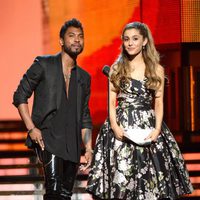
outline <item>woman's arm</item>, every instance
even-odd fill
[[[161,84],[159,88],[157,90],[155,94],[155,102],[154,106],[155,114],[155,130],[145,139],[149,139],[149,137],[152,141],[156,141],[157,138],[161,130],[161,127],[163,119],[164,107],[163,103],[164,89],[164,69],[163,67],[159,65],[156,72],[157,74],[161,79]]]
[[[117,124],[116,113],[116,100],[117,94],[116,90],[111,82],[109,82],[109,118],[111,126],[112,129],[115,135],[118,140],[122,140],[124,134],[123,133],[123,129]],[[111,74],[113,69],[111,67],[111,72],[110,72]]]
[[[158,66],[158,68],[157,72],[161,79],[161,84],[159,88],[156,92],[155,97],[155,105],[154,105],[156,121],[155,128],[156,129],[160,131],[161,129],[162,122],[163,118],[164,108],[163,102],[164,92],[164,70],[162,66]]]

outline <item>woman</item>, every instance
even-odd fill
[[[110,77],[110,96],[109,100],[110,114],[109,120],[104,123],[97,138],[91,170],[89,174],[87,191],[92,194],[95,199],[101,199],[149,200],[168,199],[175,199],[182,195],[191,193],[193,189],[189,179],[189,176],[179,149],[175,140],[170,131],[163,121],[163,105],[164,83],[164,69],[159,63],[159,55],[156,50],[150,30],[145,24],[138,22],[127,24],[123,31],[122,36],[123,41],[121,54],[111,68]],[[145,139],[152,142],[145,145],[139,145],[124,137],[125,130],[141,129],[146,130],[151,129],[151,131]],[[119,103],[116,109],[116,99]]]

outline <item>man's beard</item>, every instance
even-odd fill
[[[70,50],[72,49],[70,48],[65,45],[63,45],[63,49],[65,53],[66,53],[70,56],[74,58],[75,57],[76,58],[83,50],[83,46],[82,46],[78,49],[74,51]]]

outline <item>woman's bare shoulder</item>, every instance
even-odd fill
[[[111,65],[111,70],[115,70],[116,71],[118,67],[118,65],[119,64],[115,63]]]

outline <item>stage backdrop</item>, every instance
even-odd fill
[[[90,105],[94,123],[98,124],[103,122],[107,114],[107,79],[101,72],[104,65],[111,65],[120,53],[121,37],[121,32],[125,24],[134,21],[141,21],[148,24],[152,31],[156,45],[179,43],[185,40],[189,41],[192,38],[199,41],[199,33],[197,27],[195,32],[187,32],[187,34],[183,34],[181,24],[185,24],[184,28],[190,27],[194,27],[198,20],[193,20],[187,21],[186,18],[182,17],[185,12],[184,9],[189,7],[197,15],[196,9],[198,9],[198,0],[186,1],[194,3],[189,4],[185,1],[177,0],[109,0],[101,0],[97,1],[91,0],[17,0],[8,0],[6,1],[1,1],[0,22],[1,28],[0,37],[0,41],[2,45],[0,63],[1,70],[0,79],[0,89],[1,93],[0,104],[0,120],[19,119],[17,111],[12,106],[12,95],[20,78],[32,62],[35,56],[43,54],[53,54],[60,51],[59,42],[59,30],[64,21],[74,17],[79,19],[83,24],[85,32],[85,48],[78,60],[78,64],[88,71],[92,77],[92,89]],[[195,8],[193,4],[197,4]],[[190,37],[192,33],[194,36]]]

